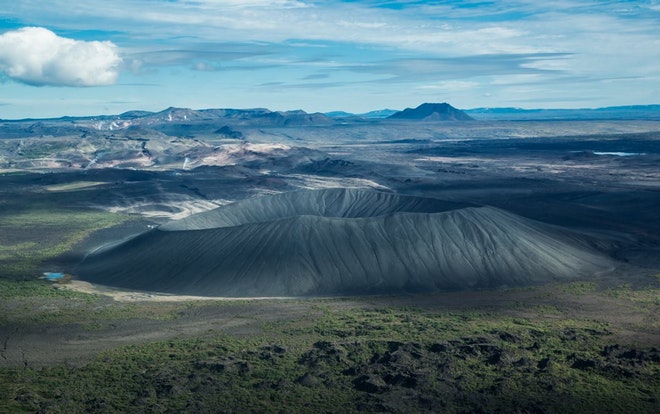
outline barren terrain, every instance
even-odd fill
[[[660,122],[631,120],[426,122],[379,120],[344,121],[293,114],[248,119],[171,109],[166,113],[126,119],[16,121],[0,123],[0,412],[79,412],[276,411],[411,412],[654,412],[660,393],[660,327],[657,323],[660,258]],[[441,269],[445,278],[458,277],[460,265],[425,253],[429,240],[454,239],[451,259],[472,264],[487,257],[484,245],[495,249],[481,264],[502,283],[450,286],[437,284],[421,289],[357,290],[360,295],[347,296],[348,290],[293,290],[310,273],[307,266],[291,266],[290,256],[307,260],[332,257],[327,269],[343,260],[342,271],[320,269],[335,286],[402,268],[397,277],[415,277],[429,268]],[[297,209],[293,218],[268,198],[339,188],[353,194],[376,194],[379,201],[364,204],[383,211],[349,215]],[[232,282],[259,274],[259,285],[267,285],[269,275],[290,288],[230,295],[210,288],[215,272],[194,282],[195,254],[213,265],[214,249],[229,250],[228,239],[243,247],[222,260],[238,269],[263,267],[257,272],[236,272]],[[394,208],[385,201],[414,199],[437,201],[439,209]],[[449,231],[450,225],[433,216],[451,217],[476,223],[472,231]],[[42,273],[62,271],[74,279],[69,285],[37,280]],[[501,258],[531,256],[530,267],[497,266]],[[154,266],[161,258],[186,267],[160,280],[173,266]],[[381,269],[364,258],[371,254],[394,261]],[[121,266],[121,256],[131,268],[116,280],[108,269]],[[248,221],[230,222],[251,206],[255,206]],[[169,253],[148,250],[160,242],[161,235]],[[542,259],[551,248],[558,248],[554,261]],[[334,242],[340,248],[321,250]],[[350,199],[347,208],[361,205]]]

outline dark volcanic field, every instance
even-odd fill
[[[649,121],[455,122],[367,121],[338,125],[260,126],[227,124],[232,136],[212,133],[224,125],[191,124],[111,131],[74,130],[45,122],[33,131],[13,123],[0,148],[0,412],[541,412],[655,412],[660,396],[660,302],[660,123]],[[71,286],[93,293],[76,292],[35,278],[47,270],[72,274]],[[238,296],[285,296],[289,299],[198,300],[171,295]]]

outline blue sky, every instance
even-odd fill
[[[401,109],[425,102],[448,102],[459,108],[489,107],[568,108],[660,103],[660,1],[513,0],[497,1],[460,0],[440,1],[170,0],[0,0],[0,119],[72,115],[114,114],[134,109],[158,111],[170,106],[197,108],[242,108],[265,107],[274,110],[304,109],[309,112],[339,110],[359,112],[385,108]]]

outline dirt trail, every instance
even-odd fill
[[[178,295],[150,292],[140,292],[123,290],[102,286],[79,280],[73,280],[68,283],[61,285],[61,288],[88,294],[98,294],[110,297],[116,301],[121,302],[176,302],[199,301],[234,301],[257,300],[285,300],[294,298],[280,297],[246,297],[242,298],[224,297],[195,296],[187,295]]]

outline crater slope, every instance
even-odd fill
[[[612,267],[612,262],[571,231],[526,219],[492,207],[474,207],[457,203],[371,191],[347,189],[308,190],[246,200],[163,225],[114,246],[99,250],[86,258],[75,271],[80,278],[91,282],[122,288],[192,295],[243,297],[282,296],[314,296],[407,293],[523,286],[591,276]]]
[[[265,222],[284,218],[300,216],[319,216],[326,217],[359,218],[373,217],[400,212],[433,213],[465,207],[474,206],[470,204],[429,198],[396,195],[392,193],[354,189],[331,188],[320,190],[301,190],[264,197],[252,198],[244,200],[215,209],[192,215],[180,220],[170,222],[160,226],[160,230],[174,231],[194,230],[236,226],[243,224]]]

